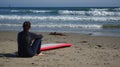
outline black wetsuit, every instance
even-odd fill
[[[18,55],[22,57],[31,57],[35,55],[36,54],[40,53],[41,43],[41,39],[44,37],[41,35],[37,35],[34,33],[23,31],[21,32],[19,32],[18,35],[18,40],[17,38],[18,42]],[[32,40],[35,40],[33,44],[32,45]]]

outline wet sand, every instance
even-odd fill
[[[61,33],[65,35],[49,35],[49,33],[41,33],[44,37],[42,40],[42,44],[55,43],[72,43],[73,45],[72,47],[62,48],[53,50],[45,51],[41,51],[46,55],[44,56],[35,56],[31,58],[25,58],[17,57],[15,53],[16,51],[17,53],[17,33],[19,32],[0,32],[0,67],[119,67],[120,65],[120,37],[116,37],[100,36],[95,36],[82,34],[68,33]]]

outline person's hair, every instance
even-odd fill
[[[30,29],[31,27],[31,23],[29,21],[25,21],[23,24],[23,30],[26,31]]]

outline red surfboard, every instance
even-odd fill
[[[73,45],[69,43],[53,43],[51,44],[45,44],[41,45],[41,49],[39,50],[44,51],[54,49],[65,47],[69,47]]]

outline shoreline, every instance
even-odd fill
[[[95,36],[108,37],[120,37],[120,34],[116,33],[118,34],[109,33],[105,34],[101,33],[83,33],[75,32],[77,33],[71,32],[56,32],[59,33],[63,33],[70,34],[68,33],[77,34],[86,35]],[[43,32],[35,31],[31,31],[29,32],[40,33],[52,33],[49,31],[45,32],[41,31]],[[8,31],[7,30],[5,31],[1,30],[0,32],[21,32],[19,31],[14,31],[16,30]],[[55,32],[57,31],[52,31]]]
[[[13,67],[17,67],[15,66],[22,67],[28,66],[31,67],[75,67],[73,66],[78,67],[80,66],[85,67],[118,67],[120,66],[119,61],[120,63],[120,37],[102,36],[93,36],[85,34],[69,33],[61,33],[65,35],[50,35],[50,33],[46,32],[36,32],[37,34],[41,34],[45,37],[42,40],[42,44],[53,43],[69,43],[73,44],[73,46],[66,48],[54,49],[56,50],[43,51],[44,54],[45,52],[45,56],[35,56],[31,58],[23,58],[17,57],[15,56],[15,52],[17,52],[17,33],[19,32],[12,32],[8,31],[6,32],[0,31],[0,36],[1,34],[0,41],[0,67],[9,67],[7,66]]]

